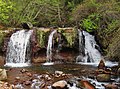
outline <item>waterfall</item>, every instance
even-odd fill
[[[82,48],[84,48],[84,55],[86,56],[82,57],[80,55],[76,58],[77,62],[78,60],[85,63],[98,63],[102,58],[100,52],[99,53],[98,49],[95,49],[100,47],[97,45],[93,35],[90,35],[88,32],[84,31],[79,31],[79,50],[81,51]],[[84,47],[83,45],[82,47],[83,43],[80,42],[83,42],[82,39],[83,41],[83,35],[84,37]]]
[[[80,55],[84,55],[84,46],[83,35],[82,30],[81,32],[78,28],[79,38],[79,53]]]
[[[53,40],[53,36],[56,32],[56,30],[55,30],[52,32],[51,33],[49,36],[47,48],[47,62],[51,62],[52,58],[52,52]]]
[[[6,58],[6,62],[5,66],[20,67],[27,66],[30,62],[30,56],[27,55],[30,55],[30,37],[33,31],[31,30],[27,31],[23,30],[19,30],[21,31],[17,31],[15,34],[14,32],[10,38],[10,42],[9,40],[7,49]]]

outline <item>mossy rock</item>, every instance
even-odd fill
[[[45,47],[47,43],[48,37],[51,29],[49,28],[44,29],[46,28],[40,28],[38,29],[37,30],[37,34],[36,32],[37,38],[37,42],[38,40],[39,47],[44,48],[45,48]]]
[[[64,36],[67,41],[67,47],[73,47],[75,45],[75,41],[77,37],[77,30],[74,28],[58,28],[58,32],[62,34]]]
[[[3,46],[4,38],[9,32],[10,31],[4,30],[0,30],[0,50],[1,50]]]

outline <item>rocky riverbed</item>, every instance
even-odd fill
[[[107,68],[107,70],[102,68],[104,68],[104,65],[99,68],[98,68],[94,66],[87,65],[73,64],[60,64],[48,65],[44,65],[40,64],[42,65],[33,65],[28,67],[20,68],[13,68],[7,67],[1,68],[3,69],[5,68],[7,71],[7,79],[3,80],[1,80],[0,85],[0,89],[119,89],[120,83],[119,84],[120,80],[118,73],[116,71],[112,71],[118,68],[117,67]]]

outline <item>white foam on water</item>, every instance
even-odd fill
[[[118,64],[118,62],[105,61],[105,66],[110,67],[119,65]],[[78,62],[75,64],[77,64],[90,65],[97,67],[99,64],[99,62],[91,63]]]
[[[54,62],[45,62],[47,63],[43,63],[42,65],[54,65]]]
[[[106,85],[110,83],[102,82],[98,82],[97,80],[89,79],[91,78],[86,78],[89,82],[90,80],[90,83],[94,85],[96,88],[97,89],[104,89],[106,88],[102,85]]]
[[[70,86],[69,83],[67,87],[70,89],[81,89],[77,87],[75,83],[73,83],[73,86]]]
[[[7,63],[3,66],[12,67],[26,67],[32,65],[29,63]]]

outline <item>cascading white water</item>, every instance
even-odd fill
[[[85,56],[81,55],[81,53],[79,55],[76,59],[76,61],[79,61],[85,63],[98,63],[102,58],[100,53],[97,48],[96,50],[96,47],[100,48],[99,47],[98,45],[97,45],[93,35],[91,35],[87,32],[86,31],[82,31],[78,30],[79,34],[79,51],[81,52],[85,52],[84,53]],[[84,45],[83,42],[83,35],[84,37]]]
[[[52,58],[52,52],[53,40],[53,36],[56,32],[56,30],[55,30],[52,32],[51,33],[49,36],[47,48],[47,62],[51,62]]]
[[[102,57],[101,56],[100,52],[96,49],[96,47],[100,47],[96,44],[96,42],[93,35],[90,35],[88,32],[84,31],[83,30],[83,34],[85,38],[84,37],[85,41],[85,49],[84,47],[85,51],[85,56],[84,60],[86,60],[84,62],[88,63],[86,62],[96,63],[100,61]]]
[[[26,55],[28,49],[30,52],[30,37],[33,31],[31,30],[27,31],[23,30],[19,30],[21,31],[17,31],[15,34],[14,32],[10,38],[10,42],[9,40],[7,49],[6,58],[6,62],[5,66],[19,67],[28,66],[28,65],[30,62],[30,57],[28,58],[26,58],[27,54]]]
[[[82,31],[78,29],[79,41],[79,53],[81,56],[84,50],[83,38]]]

